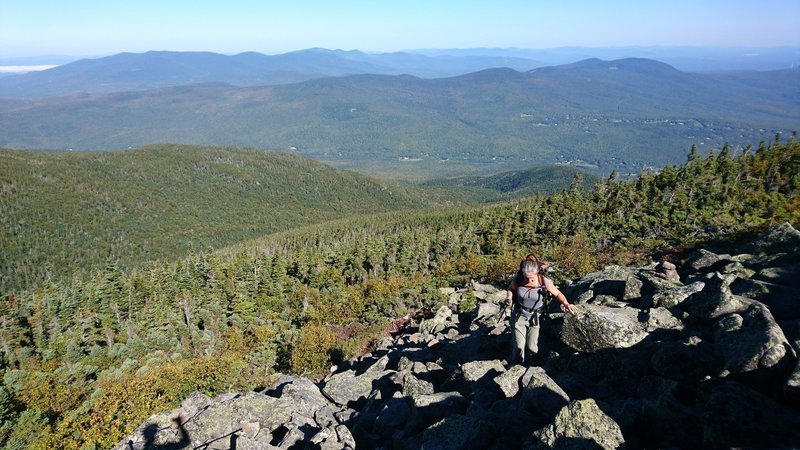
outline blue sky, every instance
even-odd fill
[[[611,46],[705,46],[740,47],[800,46],[800,0],[679,0],[659,1],[641,0],[475,1],[471,0],[337,1],[281,1],[231,0],[222,1],[118,0],[0,0],[0,56],[66,55],[87,56],[152,50],[209,51],[231,54],[250,50],[272,54],[313,47],[384,52],[418,48],[458,48],[491,47],[546,48],[570,46],[602,47]]]

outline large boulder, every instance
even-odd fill
[[[456,449],[473,450],[484,450],[494,437],[494,428],[492,424],[478,418],[457,414],[441,420],[431,426],[419,435],[403,442],[400,448],[411,450],[423,449],[438,450]]]
[[[384,356],[371,366],[363,373],[359,375],[355,370],[349,370],[328,376],[324,381],[322,389],[323,394],[338,405],[345,406],[356,409],[360,408],[379,383],[385,385],[389,383],[389,378],[395,371],[385,369],[389,361],[388,356]]]
[[[678,331],[683,329],[684,325],[683,321],[669,310],[665,308],[657,307],[659,308],[651,308],[637,316],[640,322],[644,323],[648,332],[652,332],[656,330],[673,330]]]
[[[475,298],[490,303],[499,303],[505,299],[505,289],[500,289],[490,284],[483,284],[473,281],[471,284],[472,291],[471,291]]]
[[[705,283],[701,281],[696,281],[688,285],[671,287],[657,291],[652,294],[651,301],[652,306],[658,306],[666,308],[674,307],[679,305],[685,300],[692,295],[702,291],[705,287]]]
[[[794,358],[794,352],[781,329],[774,320],[770,312],[763,304],[754,303],[742,314],[729,314],[718,319],[714,324],[715,332],[714,346],[717,354],[721,356],[725,362],[725,368],[733,372],[749,372],[761,368],[770,368],[780,363],[785,358]]]
[[[646,289],[658,291],[682,287],[683,285],[679,279],[665,277],[662,273],[648,270],[641,270],[638,274],[639,278],[643,281]]]
[[[626,296],[626,284],[630,278],[635,277],[638,269],[619,266],[617,265],[612,265],[604,268],[603,270],[586,275],[580,280],[570,285],[564,287],[562,290],[570,300],[576,299],[586,292],[591,290],[593,295],[609,295],[621,300]]]
[[[403,395],[409,397],[424,394],[432,394],[436,391],[434,385],[429,381],[420,378],[415,371],[407,370],[401,372],[397,372],[392,378],[395,384],[402,386],[400,390]]]
[[[333,413],[337,411],[324,396],[317,385],[307,378],[281,374],[277,374],[272,385],[263,390],[262,393],[271,397],[280,398],[290,401],[294,404],[294,409],[296,413],[300,413],[310,417],[320,416],[320,414],[327,413],[327,419],[333,422]]]
[[[526,372],[526,368],[520,365],[514,365],[494,379],[494,382],[505,396],[507,398],[512,398],[516,396],[520,390],[520,380]]]
[[[509,313],[508,308],[505,308],[498,303],[490,302],[483,302],[478,305],[477,314],[474,322],[491,326],[495,326],[505,318],[503,317]]]
[[[695,272],[699,272],[703,273],[715,271],[732,261],[731,256],[727,254],[723,255],[719,255],[702,248],[691,252],[684,263],[685,270]]]
[[[575,401],[561,409],[551,424],[536,432],[526,445],[530,448],[566,449],[571,448],[599,448],[611,450],[623,447],[625,443],[620,427],[613,419],[603,412],[593,399]]]
[[[433,335],[444,330],[447,326],[452,315],[453,315],[453,311],[447,306],[442,306],[432,318],[423,320],[419,326],[419,333]]]
[[[716,273],[705,280],[705,284],[702,291],[692,295],[681,303],[680,307],[685,310],[695,318],[704,321],[712,320],[728,314],[744,312],[753,301],[746,298],[734,295],[730,289],[730,285],[737,277],[732,274],[724,275]]]
[[[622,301],[629,302],[639,300],[643,296],[644,292],[644,283],[638,276],[631,275],[625,282],[625,284],[623,292]]]
[[[576,314],[566,314],[561,336],[564,343],[577,350],[585,352],[592,352],[608,348],[628,348],[640,342],[647,336],[646,324],[639,321],[640,311],[632,308],[611,308],[599,305],[584,304],[580,306]]]
[[[253,392],[223,396],[198,402],[198,394],[194,395],[193,403],[205,404],[199,411],[190,406],[154,415],[113,449],[122,450],[154,448],[288,448],[292,446],[326,442],[342,448],[349,448],[340,438],[335,424],[319,425],[314,419],[297,410],[294,401],[289,398],[277,398]]]
[[[495,377],[506,371],[505,367],[501,360],[477,360],[463,363],[454,371],[442,386],[443,390],[455,390],[467,395],[475,392],[482,383],[490,384]]]
[[[777,321],[781,322],[800,319],[800,276],[794,285],[775,284],[771,282],[758,279],[736,279],[730,286],[731,293],[738,296],[757,300],[767,305]]]
[[[534,415],[549,419],[553,418],[563,407],[569,404],[570,400],[569,396],[541,367],[532,367],[525,372],[521,379],[521,383],[523,387],[520,403],[522,408]]]
[[[795,253],[795,258],[799,257],[796,253],[797,249],[800,248],[800,231],[796,230],[792,225],[787,222],[771,228],[765,233],[741,248],[743,252],[755,254],[777,254],[787,252]]]
[[[485,377],[488,373],[493,371],[498,374],[504,372],[506,370],[501,360],[480,360],[478,361],[474,361],[462,364],[460,369],[463,376],[464,381],[469,382],[476,382]]]

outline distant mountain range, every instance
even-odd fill
[[[153,51],[145,53],[123,53],[111,56],[70,61],[67,57],[59,56],[20,58],[0,58],[0,65],[62,65],[49,70],[0,78],[0,97],[33,98],[81,93],[108,93],[201,83],[219,82],[239,86],[250,86],[293,83],[317,78],[360,74],[411,75],[423,78],[452,77],[491,68],[509,68],[519,71],[526,71],[539,67],[566,64],[592,58],[612,60],[634,57],[661,61],[685,71],[698,72],[741,70],[774,70],[800,67],[800,48],[783,47],[771,48],[643,47],[623,47],[601,48],[565,47],[552,49],[489,48],[459,49],[421,49],[390,53],[370,53],[316,48],[275,55],[248,52],[230,56],[208,52],[183,52]]]
[[[794,47],[699,47],[679,46],[675,47],[655,46],[630,46],[626,47],[567,47],[543,49],[511,48],[432,49],[407,50],[411,53],[433,56],[449,55],[454,56],[486,56],[523,58],[541,61],[546,65],[559,65],[592,58],[611,60],[630,58],[654,59],[671,65],[683,71],[698,72],[730,71],[739,70],[776,70],[800,67],[800,48]]]
[[[522,73],[511,69],[490,69],[456,77],[426,80],[410,76],[362,75],[325,78],[277,86],[237,87],[226,84],[198,84],[136,92],[79,95],[38,99],[0,99],[0,146],[8,148],[114,150],[161,142],[206,145],[231,145],[292,151],[346,168],[381,171],[394,176],[405,173],[424,179],[526,168],[538,164],[565,163],[596,171],[637,172],[647,165],[661,166],[683,161],[690,145],[697,144],[701,151],[730,143],[733,149],[773,139],[776,131],[791,132],[800,125],[800,70],[711,74],[686,73],[659,62],[645,59],[603,60],[593,59],[566,65],[545,67]]]
[[[0,97],[35,98],[83,93],[106,93],[143,90],[191,84],[217,82],[240,86],[251,86],[293,83],[318,78],[359,74],[413,75],[424,78],[448,77],[495,67],[507,67],[523,71],[545,65],[534,60],[504,56],[484,56],[476,55],[454,56],[447,55],[431,56],[407,53],[368,54],[363,52],[319,49],[310,49],[272,56],[251,52],[230,56],[207,52],[176,52],[154,51],[140,54],[126,53],[95,59],[84,59],[43,71],[0,78]]]

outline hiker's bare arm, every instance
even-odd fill
[[[578,312],[576,306],[569,303],[565,295],[552,283],[548,283],[547,289],[561,304],[561,309],[566,312],[574,313]]]

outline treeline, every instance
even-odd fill
[[[560,194],[459,211],[389,213],[367,218],[342,220],[285,232],[215,252],[195,253],[171,265],[153,264],[126,271],[114,262],[86,277],[46,285],[5,298],[0,304],[0,346],[3,382],[0,388],[0,444],[10,448],[109,448],[153,412],[173,406],[196,388],[210,394],[261,387],[274,370],[312,375],[363,350],[386,326],[389,317],[432,310],[444,301],[438,287],[462,285],[472,277],[499,283],[515,270],[518,258],[531,251],[556,264],[553,274],[557,279],[576,277],[609,263],[643,262],[658,253],[716,239],[734,239],[776,223],[800,224],[800,144],[793,140],[785,145],[777,141],[731,158],[728,147],[704,157],[692,150],[686,165],[643,174],[634,181],[619,181],[614,174],[586,193],[577,182]]]

